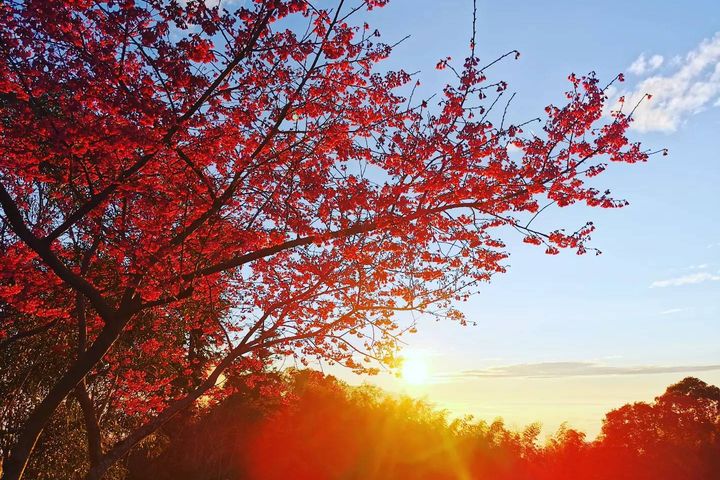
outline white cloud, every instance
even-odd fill
[[[705,39],[694,49],[681,58],[677,64],[671,60],[671,71],[666,75],[655,75],[644,78],[631,90],[619,91],[615,100],[620,96],[626,97],[624,111],[629,111],[647,94],[654,96],[650,101],[644,100],[634,114],[633,128],[640,131],[675,131],[686,118],[714,105],[720,95],[720,32],[709,39]],[[630,71],[639,75],[648,74],[663,64],[663,58],[658,55],[646,59],[643,54],[630,66]],[[620,104],[613,102],[612,110],[618,109]]]
[[[544,362],[542,363],[522,364],[502,366],[458,372],[446,376],[453,377],[496,378],[500,377],[511,378],[550,378],[588,376],[626,375],[637,375],[671,373],[679,373],[720,370],[720,365],[701,365],[659,366],[653,365],[631,366],[610,366],[589,362]]]
[[[660,315],[669,315],[682,312],[686,310],[687,309],[681,308],[672,308],[670,309],[664,310],[659,312]]]
[[[654,55],[648,59],[646,59],[645,55],[641,54],[630,66],[628,69],[631,73],[638,75],[642,75],[653,71],[657,69],[662,65],[664,61],[664,57],[660,55]]]
[[[650,70],[655,70],[659,68],[663,63],[664,59],[664,57],[658,54],[654,55],[649,59],[648,63]]]
[[[678,286],[702,283],[708,281],[716,281],[720,280],[720,275],[712,274],[708,272],[699,272],[669,279],[654,281],[650,286],[650,288],[660,288],[672,286]]]

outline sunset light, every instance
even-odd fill
[[[421,385],[427,383],[429,378],[429,373],[427,363],[423,357],[416,355],[412,355],[405,358],[402,363],[401,376],[405,383],[412,385]]]
[[[0,480],[341,480],[720,480],[720,161],[720,1],[635,0],[521,2],[406,0],[0,0]]]

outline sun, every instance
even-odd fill
[[[428,366],[424,359],[417,356],[409,356],[404,359],[402,364],[401,373],[402,378],[407,384],[414,385],[421,385],[427,383],[429,376]]]

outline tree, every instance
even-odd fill
[[[510,227],[551,255],[566,247],[585,253],[592,223],[573,232],[536,230],[530,225],[545,203],[564,207],[579,202],[607,208],[626,204],[585,183],[604,170],[608,161],[631,163],[647,160],[649,153],[625,137],[632,116],[618,111],[605,122],[602,116],[605,91],[594,76],[571,77],[566,106],[548,106],[541,136],[523,134],[523,124],[511,124],[492,111],[508,85],[490,81],[474,50],[474,33],[468,58],[457,68],[447,59],[437,64],[453,76],[438,102],[413,99],[415,77],[401,70],[379,74],[374,66],[392,51],[368,25],[352,25],[353,14],[384,5],[388,0],[367,0],[323,9],[306,0],[260,0],[232,12],[199,1],[69,0],[16,0],[0,4],[0,206],[0,333],[6,370],[24,407],[1,423],[10,436],[3,479],[20,479],[39,436],[61,403],[72,397],[80,405],[88,439],[89,478],[97,478],[147,435],[211,391],[228,369],[252,373],[277,357],[319,358],[361,371],[375,371],[373,360],[392,364],[397,336],[415,327],[397,320],[397,311],[417,311],[464,321],[453,305],[504,268],[506,253],[498,233]],[[103,429],[110,410],[123,431],[109,436]],[[18,379],[40,375],[29,392]],[[38,361],[61,366],[54,369],[35,369]],[[521,154],[517,159],[507,152],[510,144]]]
[[[656,397],[653,403],[638,402],[626,405],[607,414],[603,424],[601,439],[601,448],[606,450],[608,461],[601,462],[617,475],[621,472],[628,478],[649,478],[707,479],[716,478],[720,467],[720,389],[693,377],[688,377],[668,387],[663,395]]]

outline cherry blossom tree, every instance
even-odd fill
[[[14,388],[3,410],[2,428],[13,432],[2,478],[21,479],[40,433],[62,402],[78,401],[86,424],[90,478],[99,478],[142,439],[203,396],[225,394],[216,387],[226,369],[255,373],[277,358],[320,359],[362,372],[375,372],[378,362],[392,365],[399,335],[416,328],[396,313],[408,310],[465,322],[456,305],[500,271],[507,256],[501,236],[512,230],[552,255],[564,248],[586,253],[593,224],[570,230],[538,231],[531,222],[548,204],[563,207],[580,202],[609,209],[626,204],[586,183],[612,163],[641,163],[651,154],[625,137],[632,115],[619,112],[603,118],[605,90],[594,76],[571,76],[566,105],[548,107],[534,134],[504,118],[507,83],[486,78],[494,62],[484,63],[476,56],[474,33],[465,62],[440,61],[450,81],[437,98],[416,99],[417,78],[401,70],[380,73],[375,66],[392,53],[377,31],[355,19],[364,11],[383,6],[388,0],[340,1],[326,9],[308,0],[255,0],[234,11],[195,0],[10,0],[0,3],[0,335],[3,377]],[[102,414],[110,408],[132,420],[122,432],[107,433]],[[31,371],[38,376],[31,390],[20,379]]]

